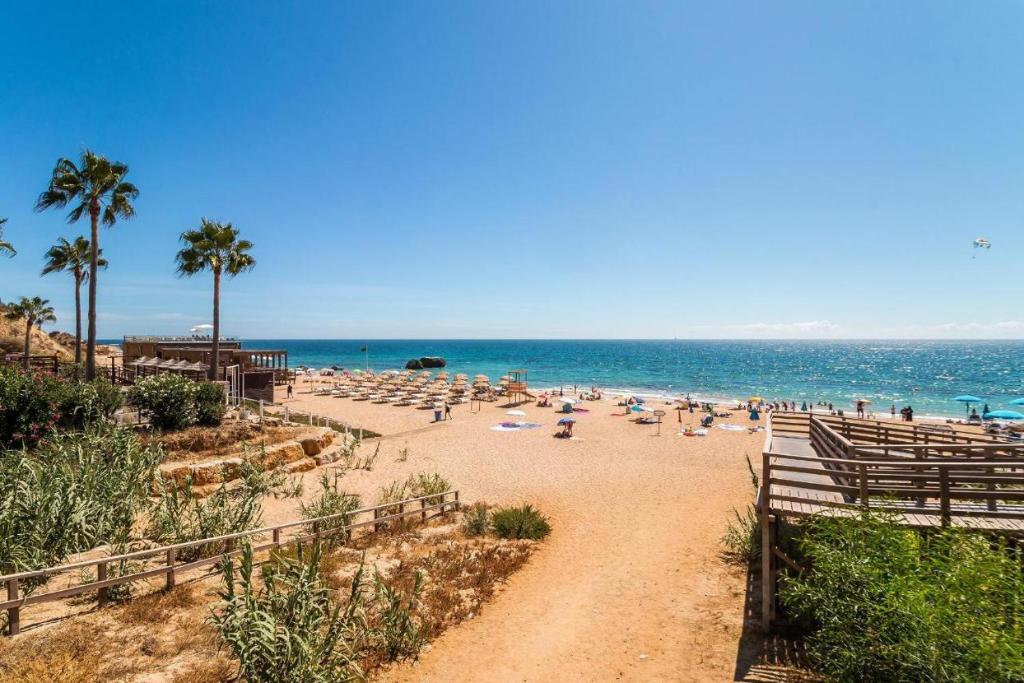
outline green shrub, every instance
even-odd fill
[[[812,566],[811,570],[781,581],[781,602],[812,630],[807,642],[813,662],[822,674],[839,681],[1024,681],[1024,581],[1019,550],[1011,550],[1002,542],[953,528],[923,535],[882,516],[864,514],[859,519],[810,518],[796,543]]]
[[[392,662],[416,655],[424,642],[425,633],[414,617],[423,583],[423,574],[417,570],[410,593],[406,598],[393,586],[388,584],[380,573],[374,573],[374,584],[375,606],[370,632],[370,639],[373,648],[379,651],[385,661]]]
[[[15,367],[0,368],[0,448],[33,447],[56,428],[80,430],[110,417],[121,404],[122,398],[121,391],[103,379],[87,383],[36,372],[26,373]]]
[[[332,593],[324,578],[322,545],[316,541],[304,559],[302,554],[279,553],[263,568],[262,579],[255,573],[252,547],[245,544],[237,571],[228,559],[220,565],[225,586],[220,595],[224,602],[211,619],[228,649],[239,664],[239,679],[252,682],[326,683],[366,680],[369,668],[416,655],[426,638],[419,614],[423,575],[417,570],[410,591],[404,592],[375,572],[372,588],[366,587],[364,566],[357,568],[344,603]]]
[[[198,382],[195,395],[196,411],[196,424],[203,426],[215,426],[220,425],[226,410],[226,397],[223,385],[208,381]]]
[[[491,516],[491,525],[494,532],[499,538],[512,539],[524,539],[539,540],[545,538],[551,531],[550,524],[545,516],[528,503],[519,507],[501,508],[493,512]]]
[[[468,536],[481,536],[487,534],[491,526],[490,514],[486,505],[478,502],[471,506],[465,511],[463,525],[465,532]]]
[[[59,405],[59,426],[69,429],[83,429],[89,425],[111,417],[124,401],[122,391],[106,380],[98,379],[90,382],[74,381],[64,383]]]
[[[320,491],[308,504],[304,503],[300,505],[301,516],[305,519],[314,519],[334,515],[341,515],[337,519],[321,522],[319,527],[321,532],[328,532],[333,530],[340,529],[350,523],[349,513],[359,508],[360,502],[359,496],[347,493],[341,490],[339,484],[342,475],[336,471],[333,480],[325,471],[320,478]],[[326,546],[347,541],[349,537],[349,532],[340,532],[335,535],[327,536],[323,541]],[[308,525],[305,533],[313,533],[312,525]]]
[[[0,368],[0,448],[32,447],[58,424],[60,417],[60,408],[66,388],[66,383],[54,377],[38,373],[26,373],[12,367]]]
[[[253,570],[253,554],[251,546],[245,545],[237,575],[232,563],[226,559],[221,569],[225,587],[220,595],[224,602],[222,609],[214,615],[213,622],[228,649],[239,663],[239,679],[257,683],[355,681],[364,679],[359,663],[361,645],[357,636],[367,630],[362,610],[363,592],[363,570],[356,573],[347,605],[343,608],[332,603],[329,590],[320,576],[321,546],[315,542],[306,562],[281,556],[271,571],[265,571],[261,589]]]
[[[161,458],[160,449],[144,447],[133,433],[119,429],[92,429],[87,432],[57,434],[42,442],[37,452],[9,451],[0,458],[0,573],[32,570],[60,563],[73,553],[88,550],[100,544],[123,542],[129,538],[134,520],[147,503],[149,490]]]
[[[197,418],[196,401],[197,384],[181,376],[170,373],[164,373],[138,380],[129,391],[129,402],[149,415],[152,425],[158,429],[171,431],[183,429],[195,423]]]

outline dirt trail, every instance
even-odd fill
[[[587,404],[592,412],[577,416],[578,442],[551,438],[557,418],[553,411],[526,406],[527,420],[542,423],[544,428],[517,432],[494,432],[489,427],[505,418],[503,409],[490,405],[477,415],[460,406],[455,421],[385,439],[385,449],[409,448],[409,462],[397,463],[385,451],[375,472],[348,474],[350,484],[363,488],[417,470],[439,471],[461,489],[464,500],[484,500],[497,505],[531,501],[551,517],[554,531],[543,547],[476,617],[447,632],[431,644],[416,663],[397,665],[385,678],[398,681],[589,681],[622,680],[727,681],[735,678],[743,628],[747,573],[720,560],[721,539],[733,510],[751,501],[751,485],[744,453],[759,454],[763,435],[713,429],[708,437],[677,437],[673,411],[661,434],[629,422],[612,403]],[[429,419],[425,414],[328,400],[319,402],[318,409],[352,417],[353,407],[360,422],[374,428],[386,419],[385,431],[405,432]],[[697,419],[684,413],[684,425]]]

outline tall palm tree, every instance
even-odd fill
[[[250,241],[238,239],[239,231],[233,227],[231,223],[220,223],[202,218],[200,228],[182,233],[181,240],[186,246],[178,252],[176,259],[178,274],[182,276],[191,276],[205,270],[211,270],[214,276],[212,349],[209,376],[211,380],[217,379],[219,361],[220,301],[220,286],[223,273],[232,278],[242,272],[251,270],[255,265],[255,260],[248,252],[253,246]]]
[[[88,213],[91,224],[89,273],[88,278],[88,321],[86,363],[86,379],[91,380],[95,378],[96,307],[97,272],[99,268],[99,234],[98,227],[100,222],[109,227],[113,226],[118,218],[128,220],[136,214],[132,202],[140,194],[135,185],[124,180],[128,172],[127,164],[107,160],[104,156],[85,150],[78,165],[66,158],[59,158],[56,164],[48,188],[39,195],[35,210],[40,211],[53,207],[62,208],[69,205],[73,206],[67,217],[68,223],[74,223]]]
[[[11,257],[16,256],[16,251],[10,242],[3,241],[2,237],[3,227],[7,220],[6,218],[0,218],[0,253],[7,253]]]
[[[89,279],[89,272],[87,268],[89,263],[91,250],[89,241],[82,236],[77,236],[73,242],[69,242],[66,238],[62,237],[45,253],[46,264],[42,272],[42,276],[56,272],[70,272],[74,279],[75,317],[75,364],[81,364],[81,340],[82,336],[81,313],[81,284]],[[102,256],[101,248],[98,252],[98,268],[107,268],[108,262]]]
[[[4,315],[11,320],[25,319],[25,337],[23,355],[23,366],[25,370],[29,370],[31,332],[33,325],[38,325],[41,329],[43,322],[55,322],[56,319],[53,308],[49,306],[49,301],[36,296],[31,298],[23,297],[17,303],[8,305]]]

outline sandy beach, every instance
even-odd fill
[[[475,413],[468,404],[456,405],[452,421],[432,423],[432,411],[307,394],[305,386],[283,405],[370,428],[385,435],[363,445],[364,454],[380,444],[380,456],[373,470],[346,473],[346,489],[372,498],[378,486],[417,471],[435,471],[450,479],[467,502],[484,501],[495,505],[532,502],[550,516],[554,531],[541,549],[478,616],[441,636],[414,662],[395,667],[387,677],[399,681],[489,680],[494,681],[590,680],[733,680],[747,674],[752,652],[740,646],[744,632],[756,629],[756,620],[744,621],[747,570],[729,565],[720,558],[720,540],[734,511],[753,499],[747,456],[757,465],[764,434],[713,428],[706,437],[680,437],[678,415],[669,405],[660,436],[656,427],[635,424],[612,399],[581,403],[588,413],[578,413],[574,441],[553,438],[559,416],[554,409],[522,405],[526,417],[509,418],[500,403],[486,403]],[[542,428],[508,432],[492,431],[491,427],[510,418],[542,424]],[[267,522],[293,515],[288,504],[266,510]],[[735,411],[732,417],[715,421],[751,425],[745,413]],[[699,414],[682,413],[682,426],[698,426]],[[310,486],[318,472],[305,473]],[[408,449],[405,461],[399,461],[400,449]]]

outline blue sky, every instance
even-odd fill
[[[256,245],[257,268],[224,286],[223,330],[248,337],[380,338],[571,337],[1020,337],[1024,199],[1024,4],[1013,2],[617,2],[233,2],[85,3],[56,1],[43,4],[4,2],[0,24],[0,213],[20,254],[0,263],[0,299],[39,294],[52,299],[64,329],[72,324],[71,285],[62,277],[38,278],[44,251],[59,236],[88,232],[86,222],[70,227],[58,211],[32,212],[57,157],[76,155],[86,146],[128,164],[140,191],[136,219],[102,232],[101,242],[112,265],[100,278],[100,336],[181,332],[210,318],[211,278],[177,279],[172,265],[179,234],[205,217],[232,222]],[[990,251],[971,248],[980,235],[992,240]]]

